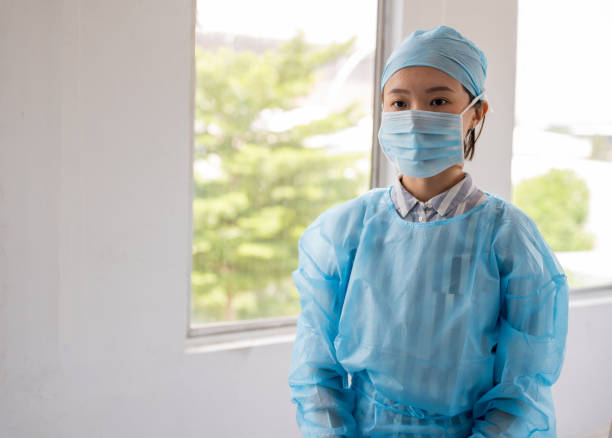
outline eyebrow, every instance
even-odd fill
[[[435,86],[424,91],[427,93],[429,93],[437,91],[448,91],[452,92],[456,91],[446,86]],[[411,94],[408,90],[400,88],[394,88],[388,92],[388,94],[397,93]]]

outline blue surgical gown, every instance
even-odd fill
[[[556,437],[551,387],[559,375],[564,357],[568,312],[568,285],[562,268],[532,220],[518,208],[491,193],[485,202],[457,217],[433,222],[418,223],[406,221],[398,215],[391,200],[389,188],[374,189],[325,211],[305,230],[299,241],[299,266],[293,273],[301,305],[289,376],[292,400],[297,406],[297,422],[304,437],[514,437]]]

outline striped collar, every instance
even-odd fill
[[[426,202],[421,202],[410,193],[402,184],[400,180],[401,174],[396,176],[392,189],[392,198],[401,216],[405,217],[415,206],[420,204],[422,208],[431,206],[441,216],[451,215],[456,209],[459,204],[464,201],[473,191],[477,189],[469,173],[464,171],[465,177],[455,185],[443,192],[433,197]]]

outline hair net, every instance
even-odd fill
[[[407,36],[404,40],[392,53],[388,59],[381,80],[381,92],[389,78],[397,71],[403,68],[411,66],[427,66],[436,68],[446,73],[461,83],[474,96],[481,94],[484,89],[487,67],[487,60],[485,55],[474,43],[467,39],[456,30],[447,26],[439,26],[433,29],[425,31],[419,29]]]

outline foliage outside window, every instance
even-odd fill
[[[570,169],[551,169],[546,174],[521,181],[515,188],[513,192],[513,202],[523,209],[537,224],[543,236],[554,251],[583,251],[592,250],[594,246],[594,237],[592,233],[584,230],[589,210],[589,191],[585,181]]]
[[[301,33],[291,39],[264,50],[238,50],[221,46],[215,50],[196,47],[195,138],[194,163],[194,218],[192,286],[192,321],[202,323],[294,315],[299,313],[299,297],[292,282],[291,273],[297,266],[297,243],[304,229],[323,211],[368,189],[369,165],[364,170],[363,161],[369,161],[369,152],[335,150],[327,146],[326,137],[357,124],[365,115],[358,102],[346,102],[338,109],[303,123],[283,123],[313,93],[325,69],[347,58],[354,50],[354,40],[322,46],[309,44]]]

